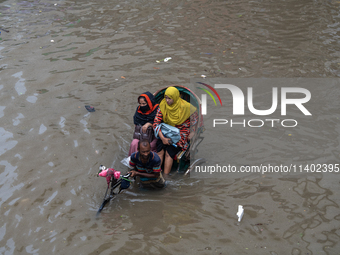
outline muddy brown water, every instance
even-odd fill
[[[132,135],[132,118],[137,102],[137,96],[146,91],[152,92],[172,84],[190,85],[190,79],[204,75],[208,78],[339,78],[339,21],[340,1],[187,1],[0,1],[1,28],[9,31],[1,30],[0,55],[0,254],[271,254],[309,255],[314,254],[340,254],[339,175],[305,175],[298,178],[275,178],[269,175],[252,175],[244,178],[228,179],[185,178],[178,176],[171,177],[165,190],[157,192],[144,191],[133,187],[116,197],[104,210],[98,220],[95,214],[102,201],[105,190],[105,179],[95,177],[100,163],[125,172],[126,168],[120,162],[127,154]],[[315,125],[313,131],[317,137],[316,142],[311,138],[302,141],[307,149],[317,146],[317,141],[322,141],[322,148],[316,152],[307,150],[298,153],[309,156],[310,163],[321,158],[329,158],[331,163],[339,162],[339,111],[323,117],[332,119],[332,125]],[[235,152],[233,160],[244,160],[244,156],[267,162],[274,153],[276,162],[283,163],[289,150],[269,145],[276,139],[262,134],[259,152],[250,156],[246,147],[236,146],[242,141],[254,141],[235,135],[228,151],[220,144],[208,143],[198,148],[208,159],[220,148],[224,152]],[[236,212],[239,203],[245,207],[245,214],[241,222],[237,222]],[[89,114],[84,107],[87,103],[97,110]],[[336,100],[339,92],[335,87],[333,109],[337,107]],[[167,62],[160,61],[167,57],[173,58]]]

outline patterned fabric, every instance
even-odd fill
[[[193,113],[186,121],[179,125],[174,126],[180,129],[181,140],[180,138],[180,140],[176,145],[182,148],[182,150],[186,150],[188,146],[188,138],[190,134],[190,128],[191,124],[193,126],[197,123],[198,119],[198,116],[197,111]],[[157,125],[163,122],[163,115],[160,109],[160,107],[157,111],[153,126],[154,130],[155,129]]]
[[[160,173],[161,171],[161,161],[159,157],[156,153],[152,152],[150,152],[150,156],[148,162],[145,164],[143,164],[140,158],[140,152],[136,152],[131,155],[129,163],[131,167],[136,167],[137,171],[143,173]],[[157,181],[157,178],[152,178],[140,177],[141,182],[150,181]]]

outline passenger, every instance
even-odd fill
[[[148,128],[148,127],[152,127],[156,113],[159,107],[159,105],[155,103],[155,99],[153,95],[149,92],[145,92],[138,97],[138,100],[139,106],[138,106],[134,115],[134,124],[143,126],[142,130],[145,134]],[[137,152],[137,150],[139,139],[133,139],[130,146],[129,153],[128,155],[131,156],[132,153]],[[157,152],[155,151],[157,150],[156,145],[157,140],[155,137],[154,140],[150,143],[151,147],[151,151]]]
[[[150,143],[146,140],[141,140],[138,144],[138,151],[132,154],[130,158],[129,165],[135,169],[130,171],[131,177],[138,176],[140,177],[140,183],[142,188],[159,189],[165,187],[165,181],[161,173],[161,161],[159,157],[156,152],[151,152],[150,147]]]
[[[176,147],[172,145],[170,138],[165,138],[160,130],[159,135],[159,139],[157,139],[157,153],[161,159],[162,163],[164,159],[164,174],[169,174],[171,170],[173,162],[174,157],[182,150],[186,150],[188,146],[188,143],[190,131],[190,125],[196,125],[198,118],[197,109],[192,105],[188,102],[181,98],[180,99],[180,94],[178,89],[174,87],[168,87],[165,92],[165,97],[161,102],[158,109],[153,126],[154,129],[161,123],[163,122],[172,126],[179,128],[180,130],[181,139],[177,142]]]

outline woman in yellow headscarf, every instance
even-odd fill
[[[171,139],[164,137],[161,131],[159,131],[159,138],[157,141],[157,153],[163,162],[164,158],[164,174],[169,174],[173,163],[173,159],[177,154],[180,150],[186,150],[188,146],[188,142],[190,131],[190,125],[196,124],[198,118],[197,109],[192,105],[188,102],[180,98],[180,94],[177,88],[173,87],[168,87],[165,92],[165,96],[159,105],[159,108],[156,114],[153,126],[154,129],[161,123],[163,122],[172,126],[179,128],[180,132],[181,138],[179,142],[177,142],[176,147],[172,144]]]

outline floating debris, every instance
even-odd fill
[[[43,94],[48,92],[50,90],[44,89],[39,89],[41,90],[37,90],[39,94]]]
[[[238,207],[238,211],[236,215],[238,216],[238,222],[240,222],[244,214],[244,210],[242,205],[239,205]]]
[[[2,28],[1,28],[0,29],[1,30],[8,33],[10,31]]]
[[[121,159],[121,163],[129,168],[131,168],[130,163],[129,165],[130,157],[131,156],[127,157],[122,160]]]
[[[95,108],[89,105],[85,105],[85,109],[86,108],[88,112],[95,112]]]
[[[167,62],[172,59],[171,57],[167,57],[167,58],[160,60],[156,60],[157,63],[163,62],[161,61]]]

